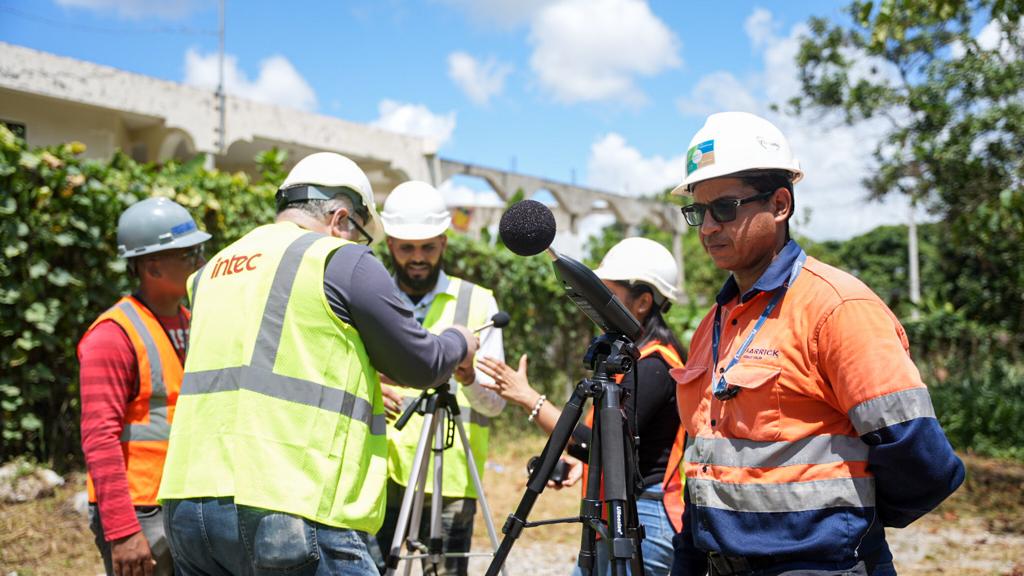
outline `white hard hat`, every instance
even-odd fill
[[[703,126],[690,141],[685,162],[685,177],[682,183],[673,190],[673,194],[684,194],[690,192],[694,184],[702,181],[747,171],[766,170],[782,170],[790,172],[793,184],[803,178],[798,159],[794,156],[787,140],[780,130],[770,122],[756,115],[744,112],[723,112],[710,115]]]
[[[659,243],[642,237],[633,237],[624,239],[612,247],[605,255],[595,273],[601,280],[636,282],[642,282],[649,285],[666,300],[678,301],[681,291],[677,288],[678,278],[678,269],[676,261],[671,252]]]
[[[384,230],[388,237],[406,240],[424,240],[444,234],[451,222],[451,215],[440,192],[428,183],[417,181],[408,181],[397,186],[386,198],[383,206],[382,217]]]
[[[343,155],[331,152],[318,152],[307,156],[298,162],[288,174],[277,193],[278,209],[291,202],[310,200],[331,200],[340,193],[352,199],[354,211],[364,219],[363,227],[371,237],[373,242],[379,241],[383,236],[379,216],[376,210],[373,193],[368,177],[356,163]]]

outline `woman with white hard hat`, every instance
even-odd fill
[[[634,371],[621,382],[631,399],[625,405],[628,421],[636,423],[639,442],[637,466],[645,489],[637,498],[637,512],[646,534],[642,545],[645,573],[651,575],[668,575],[672,561],[672,537],[681,527],[682,505],[682,484],[679,472],[683,441],[675,398],[675,383],[668,370],[682,368],[685,352],[662,316],[679,297],[677,264],[671,253],[663,245],[648,239],[635,237],[622,240],[608,251],[595,273],[644,327],[643,337],[635,344],[642,353]],[[529,411],[529,418],[550,434],[562,412],[530,385],[527,376],[527,357],[522,355],[517,371],[503,362],[484,357],[479,360],[478,368],[495,379],[494,385],[487,385],[510,401]],[[562,486],[572,485],[586,475],[580,461],[587,461],[590,442],[592,411],[585,424],[577,425],[568,450],[572,467]],[[605,546],[599,544],[596,574],[610,574],[610,567]]]

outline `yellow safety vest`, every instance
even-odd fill
[[[332,310],[322,289],[327,261],[346,241],[305,230],[289,222],[260,226],[216,255],[189,281],[193,315],[189,354],[177,407],[159,498],[233,497],[238,504],[294,514],[319,523],[375,533],[383,522],[387,460],[386,425],[378,375],[355,328],[341,321]]]
[[[493,298],[490,291],[459,278],[449,277],[450,283],[446,292],[436,295],[424,320],[424,327],[435,334],[455,324],[461,324],[473,329],[488,322],[489,301]],[[423,416],[414,414],[402,430],[395,429],[392,425],[388,425],[389,461],[389,474],[392,479],[403,486],[407,484],[412,473],[412,466],[423,423]],[[464,447],[456,434],[454,444],[443,452],[443,467],[442,494],[447,497],[464,498],[477,498],[468,467],[468,462]],[[471,408],[459,385],[453,377],[450,381],[460,407],[460,416],[469,440],[478,473],[482,479],[488,451],[489,429],[489,419]],[[405,397],[403,409],[408,407],[417,397],[412,389],[397,388]],[[428,463],[427,493],[432,493],[433,465]]]

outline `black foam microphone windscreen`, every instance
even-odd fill
[[[548,248],[554,239],[556,231],[556,225],[554,217],[550,209],[540,202],[533,200],[523,200],[510,207],[502,216],[499,226],[499,234],[504,244],[512,251],[521,256],[531,256],[539,253]]]
[[[502,311],[498,311],[491,319],[495,328],[503,328],[509,325],[511,319],[509,313]]]

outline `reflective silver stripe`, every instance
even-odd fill
[[[699,437],[695,438],[688,438],[685,454],[686,461],[719,466],[770,468],[797,465],[820,464],[854,461],[862,462],[868,459],[868,446],[857,437],[841,435],[817,435],[790,442],[763,442],[744,439],[714,438]]]
[[[189,304],[191,309],[195,310],[195,304],[199,281],[202,275],[205,268],[205,264],[194,272],[193,276],[191,296],[189,300]]]
[[[476,411],[469,407],[460,404],[460,419],[465,423],[470,423],[481,426],[489,426],[490,421],[488,417]],[[409,397],[407,396],[402,399],[401,412],[405,411],[418,400],[418,397]]]
[[[858,434],[863,435],[893,425],[902,423],[917,418],[935,418],[935,413],[927,388],[919,387],[888,394],[868,400],[854,407],[848,412],[848,416]]]
[[[366,424],[374,435],[386,434],[386,419],[384,414],[373,414],[373,408],[370,402],[346,391],[297,378],[277,374],[265,369],[243,366],[214,370],[186,373],[180,395],[195,395],[244,390],[256,393],[280,400],[310,406],[341,415]]]
[[[122,442],[150,440],[167,440],[169,436],[169,426],[167,420],[167,395],[166,386],[163,377],[162,359],[153,336],[141,318],[133,305],[125,301],[116,305],[128,318],[136,332],[142,340],[149,361],[150,371],[151,393],[148,403],[149,423],[145,424],[137,423],[125,424],[120,438]]]
[[[460,278],[461,282],[456,300],[456,307],[453,319],[453,323],[465,326],[468,321],[474,284]]]
[[[167,420],[168,408],[166,405],[154,406],[151,401],[149,412],[149,424],[129,424],[125,425],[121,437],[121,441],[125,442],[132,441],[159,441],[168,440],[170,427]]]
[[[786,483],[725,483],[707,479],[687,478],[687,487],[694,505],[741,512],[791,512],[842,507],[873,507],[875,503],[875,486],[873,478],[848,478]]]
[[[284,320],[294,283],[305,252],[318,240],[324,236],[317,233],[310,232],[298,237],[286,248],[275,273],[267,300],[264,307],[262,319],[253,352],[251,364],[254,368],[261,368],[269,371],[273,370],[283,331]]]

